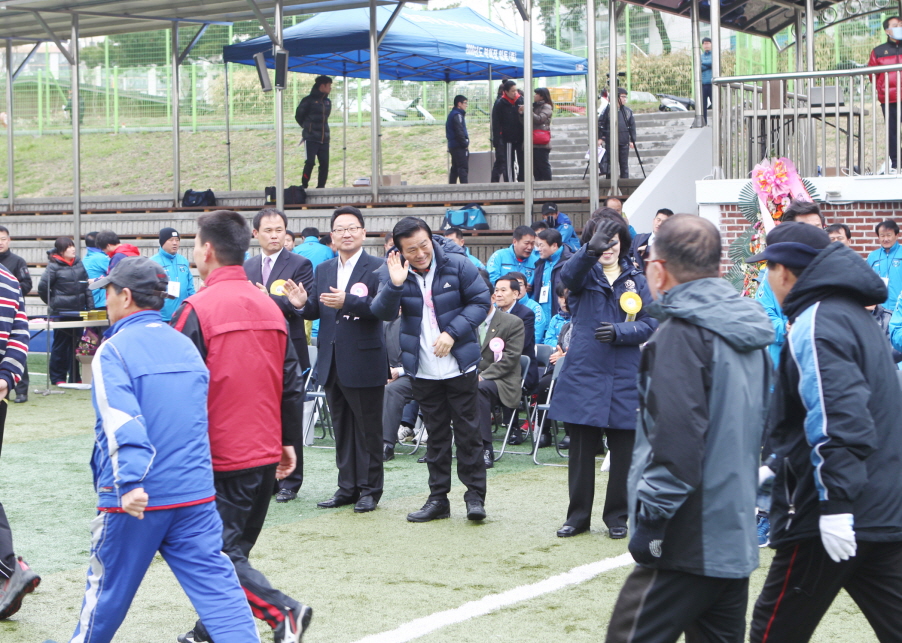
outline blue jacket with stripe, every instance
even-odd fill
[[[102,343],[93,360],[93,402],[96,414],[95,443],[91,464],[100,508],[120,508],[122,495],[142,486],[149,497],[148,509],[196,504],[215,496],[208,432],[207,400],[209,372],[198,350],[189,338],[162,321],[160,311],[145,310],[119,320],[105,333],[106,341]]]
[[[765,450],[775,454],[770,543],[774,548],[819,536],[819,515],[852,513],[858,541],[902,542],[902,483],[898,474],[902,466],[902,394],[889,340],[864,307],[886,301],[887,287],[858,254],[837,241],[824,249],[801,275],[782,304],[792,327],[781,353],[778,382],[771,414],[769,443]]]

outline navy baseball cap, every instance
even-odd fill
[[[803,269],[807,267],[821,251],[831,243],[828,234],[823,230],[812,225],[795,222],[786,222],[775,227],[766,237],[766,247],[764,251],[746,259],[746,263],[751,264],[763,261],[769,261],[787,266],[791,268]]]

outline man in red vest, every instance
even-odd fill
[[[275,643],[300,641],[311,619],[313,610],[272,587],[263,575],[252,567],[247,557],[264,525],[275,480],[287,477],[297,464],[293,444],[302,421],[298,416],[303,390],[297,358],[281,309],[247,280],[243,265],[252,234],[246,220],[236,212],[221,210],[199,215],[193,256],[205,287],[185,301],[170,323],[194,342],[211,373],[208,402],[210,447],[212,454],[217,507],[223,523],[223,551],[231,559],[255,617],[266,621],[274,631]],[[181,643],[210,641],[209,635],[199,620],[193,630],[178,638]],[[248,374],[249,358],[253,360],[253,377]]]

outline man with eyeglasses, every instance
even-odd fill
[[[898,243],[898,239],[900,230],[898,225],[893,219],[887,219],[877,225],[875,231],[878,237],[880,246],[868,255],[867,262],[876,273],[882,278],[888,289],[888,297],[883,306],[886,310],[893,311],[902,288],[902,246]]]
[[[324,384],[334,428],[339,488],[330,499],[318,503],[319,508],[335,508],[352,504],[356,513],[374,511],[383,492],[382,412],[385,383],[390,376],[381,320],[371,312],[370,305],[379,288],[379,280],[374,272],[385,263],[382,259],[367,254],[362,248],[366,233],[363,216],[357,208],[347,206],[336,209],[331,218],[332,240],[340,256],[319,264],[315,274],[313,287],[309,295],[303,285],[288,279],[284,287],[289,300],[305,319],[320,319],[318,339],[317,380]]]

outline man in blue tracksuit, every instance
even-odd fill
[[[543,220],[549,228],[557,230],[561,235],[563,244],[569,247],[571,251],[575,251],[579,249],[580,245],[579,237],[576,232],[568,215],[558,211],[558,207],[555,203],[549,202],[542,205],[542,212]]]
[[[222,522],[216,510],[207,416],[208,370],[191,340],[163,322],[160,314],[168,280],[157,264],[142,256],[123,259],[108,275],[91,285],[94,289],[105,288],[111,326],[93,361],[93,401],[96,413],[95,444],[91,465],[98,498],[98,516],[91,522],[92,546],[85,595],[72,643],[105,643],[112,640],[155,554],[159,551],[174,572],[216,643],[260,641],[249,605],[229,559],[222,552]]]
[[[536,263],[540,257],[533,252],[536,239],[536,233],[531,227],[522,225],[514,229],[512,245],[506,248],[502,248],[491,255],[486,265],[492,285],[500,278],[510,272],[521,272],[526,278],[527,285],[531,291]]]
[[[98,233],[96,231],[87,233],[84,237],[86,249],[86,253],[82,260],[89,279],[96,279],[103,276],[107,273],[110,261],[110,257],[100,249],[96,247],[96,237]],[[106,305],[106,295],[104,290],[98,289],[93,292],[94,302],[95,308],[104,308]]]
[[[329,247],[320,243],[320,234],[318,229],[314,227],[307,227],[302,230],[301,235],[303,241],[294,248],[293,252],[302,256],[311,261],[314,271],[319,264],[329,260],[336,256],[335,252]]]
[[[151,259],[161,265],[168,277],[170,284],[177,282],[178,286],[169,286],[175,299],[167,299],[161,311],[162,318],[167,323],[171,320],[172,316],[184,300],[195,293],[194,280],[187,258],[179,254],[180,240],[179,234],[174,228],[168,227],[160,230],[159,239],[161,250]]]
[[[549,320],[557,314],[559,309],[558,299],[556,295],[557,286],[560,281],[560,270],[563,265],[572,255],[570,248],[562,242],[562,236],[558,230],[552,229],[547,229],[539,232],[536,245],[540,258],[536,265],[535,280],[535,286],[532,293],[532,297],[541,307],[544,319]],[[541,343],[538,339],[536,343]]]
[[[888,299],[882,304],[885,309],[893,311],[902,288],[902,246],[898,241],[900,229],[894,220],[888,219],[877,225],[875,230],[881,246],[868,255],[867,262],[876,273],[882,278],[888,289]]]

